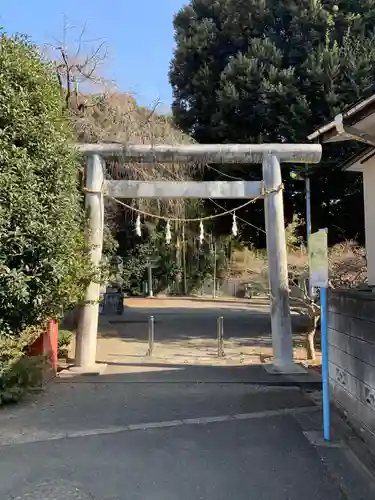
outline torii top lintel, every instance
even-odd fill
[[[321,160],[322,148],[321,144],[288,144],[284,143],[276,144],[200,144],[178,145],[123,145],[118,143],[104,144],[78,144],[76,149],[83,154],[88,155],[98,154],[103,157],[120,157],[125,161],[137,161],[147,163],[159,162],[164,163],[187,163],[191,162],[212,163],[239,163],[256,164],[262,163],[264,157],[268,155],[275,155],[280,162],[291,163],[304,163],[308,164],[317,163]]]

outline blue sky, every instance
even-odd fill
[[[62,39],[64,19],[65,14],[70,25],[76,26],[76,30],[71,29],[69,38],[74,41],[83,25],[87,24],[86,39],[104,39],[108,44],[110,52],[105,71],[107,77],[114,80],[119,88],[124,91],[129,90],[133,92],[140,104],[149,105],[159,98],[163,104],[163,108],[169,108],[171,101],[171,91],[168,79],[168,69],[174,46],[172,17],[187,1],[183,0],[6,0],[1,0],[0,15],[0,25],[9,33],[19,32],[28,34],[35,43],[42,44],[52,42],[56,39]]]

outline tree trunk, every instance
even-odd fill
[[[314,316],[311,320],[311,325],[309,330],[307,333],[306,345],[307,357],[308,359],[313,361],[316,359],[315,344],[315,335],[319,318],[319,316]]]
[[[315,333],[316,329],[313,329],[313,330],[307,333],[307,341],[306,345],[307,357],[310,360],[315,360],[316,358],[315,348],[314,341]]]

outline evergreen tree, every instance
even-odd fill
[[[369,0],[250,0],[192,0],[174,17],[176,48],[170,71],[170,79],[174,93],[173,112],[177,124],[201,143],[228,142],[250,143],[269,142],[307,142],[306,137],[315,129],[331,119],[346,106],[360,98],[364,90],[373,83],[375,68],[375,46],[372,32],[375,21],[375,0]],[[330,232],[334,238],[345,233],[345,237],[356,237],[361,223],[348,215],[354,211],[361,217],[363,206],[360,178],[342,172],[338,165],[359,145],[339,145],[325,147],[323,160],[319,167],[312,167],[313,225],[339,227],[339,233]],[[303,183],[289,178],[288,167],[283,166],[286,188],[286,213],[289,218],[296,212],[304,215]],[[260,177],[260,169],[237,166],[221,166],[223,172],[247,178]],[[242,215],[257,225],[263,225],[263,209],[258,205]]]

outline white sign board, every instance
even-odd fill
[[[327,229],[322,229],[317,232],[310,235],[308,244],[309,264],[310,284],[314,287],[321,287],[328,288],[328,246]]]

